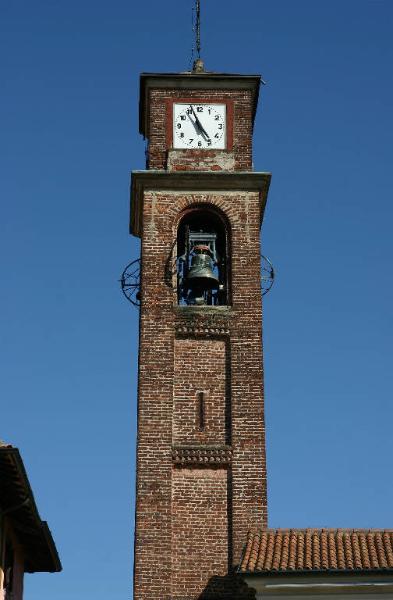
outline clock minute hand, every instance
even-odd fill
[[[211,143],[211,141],[207,134],[204,131],[200,121],[196,120],[193,119],[191,114],[187,114],[197,134],[198,135],[202,135],[202,137]]]
[[[191,120],[191,115],[187,114],[189,115],[187,115],[193,125],[196,132],[199,133],[200,131],[200,129],[197,122],[192,119]]]
[[[201,130],[200,126],[196,121],[192,119],[190,114],[188,114],[188,116],[197,134],[200,135],[202,133]]]
[[[192,105],[190,105],[190,107],[195,118],[197,124],[200,130],[203,134],[209,141],[210,137],[202,125],[197,115],[196,114],[194,109]]]

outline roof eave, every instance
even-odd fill
[[[290,577],[319,576],[323,577],[331,575],[332,576],[355,576],[359,575],[361,576],[368,575],[372,576],[381,575],[393,576],[393,568],[384,568],[382,569],[323,569],[318,570],[314,569],[292,570],[281,571],[277,570],[266,570],[244,571],[238,569],[238,574],[247,577]]]
[[[15,486],[15,499],[20,500],[19,504],[24,504],[20,508],[19,515],[16,510],[6,510],[13,507],[3,507],[3,513],[14,522],[16,531],[25,550],[26,562],[25,568],[26,572],[57,572],[62,570],[60,561],[52,535],[46,522],[41,520],[35,501],[33,493],[24,465],[22,458],[17,448],[10,446],[0,446],[0,455],[9,458],[19,486]],[[15,507],[19,503],[15,502]],[[28,536],[24,532],[28,531]]]

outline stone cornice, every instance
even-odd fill
[[[205,192],[219,192],[223,193],[235,191],[244,192],[256,192],[260,193],[261,211],[261,225],[262,221],[272,174],[265,172],[227,172],[221,171],[215,172],[186,171],[174,172],[150,170],[133,171],[131,175],[130,214],[130,233],[138,237],[142,235],[142,214],[144,190],[160,191]]]

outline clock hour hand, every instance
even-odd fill
[[[195,118],[196,123],[201,132],[207,139],[208,140],[210,140],[210,137],[206,131],[203,127],[196,113],[195,112],[194,108],[191,104],[190,107]]]

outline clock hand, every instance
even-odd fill
[[[202,135],[202,136],[206,141],[211,143],[210,137],[208,135],[203,128],[199,120],[195,114],[195,120],[192,119],[190,114],[188,114],[188,116],[190,120],[193,125],[195,130],[198,135]]]
[[[210,140],[210,137],[206,131],[203,127],[197,115],[196,114],[192,105],[190,105],[190,107],[195,118],[197,124],[202,134],[209,140]]]
[[[197,122],[192,119],[189,113],[188,116],[191,122],[194,127],[195,130],[198,135],[201,133],[202,133],[200,127]]]

